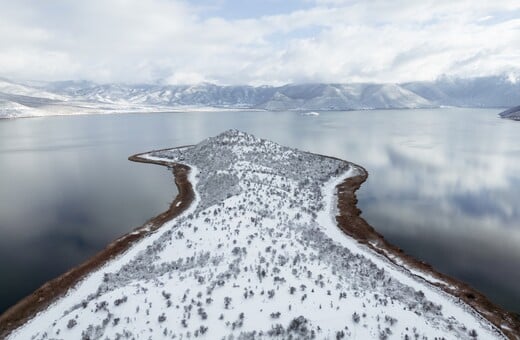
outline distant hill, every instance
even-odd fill
[[[517,106],[502,112],[499,115],[503,118],[511,119],[520,121],[520,106]]]
[[[256,87],[244,85],[227,86],[205,83],[194,85],[121,84],[100,84],[84,81],[45,82],[21,84],[0,78],[0,118],[66,114],[104,113],[141,111],[150,112],[180,110],[184,111],[206,109],[257,109],[275,111],[295,110],[304,111],[391,109],[418,108],[430,108],[447,106],[464,107],[511,107],[520,102],[520,83],[511,81],[504,76],[465,79],[444,77],[432,82],[413,82],[398,84],[376,84],[362,83],[340,84],[292,84],[281,86],[260,86]]]

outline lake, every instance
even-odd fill
[[[438,270],[469,283],[506,308],[520,313],[520,179],[520,122],[497,119],[498,109],[423,109],[334,112],[323,112],[318,116],[303,116],[295,112],[210,112],[69,116],[8,120],[0,120],[0,313],[45,282],[83,261],[119,236],[130,231],[167,208],[176,193],[172,175],[163,167],[127,161],[131,154],[162,148],[196,143],[230,128],[236,128],[292,147],[349,160],[365,167],[370,176],[358,193],[359,205],[365,219],[390,241],[410,254],[431,264]]]

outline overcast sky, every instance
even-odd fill
[[[520,0],[473,1],[441,0],[380,1],[350,0],[220,0],[185,1],[167,0],[48,0],[0,0],[0,76],[13,79],[42,80],[84,79],[100,82],[132,82],[195,83],[204,81],[222,84],[276,84],[310,82],[400,82],[412,80],[431,80],[443,74],[467,77],[499,74],[520,75]]]

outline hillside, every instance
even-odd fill
[[[508,119],[516,120],[520,120],[520,106],[517,106],[510,109],[504,111],[499,114],[500,116],[500,117]]]
[[[443,78],[430,82],[415,82],[399,84],[375,84],[363,83],[341,84],[290,84],[282,86],[256,86],[238,85],[228,86],[205,83],[193,85],[123,84],[99,84],[83,81],[74,81],[21,84],[0,79],[0,118],[9,118],[69,114],[91,114],[129,112],[151,112],[243,109],[281,111],[292,110],[300,111],[317,110],[351,110],[429,108],[446,106],[467,107],[511,107],[520,101],[520,82],[514,82],[502,76],[469,79]]]
[[[449,338],[472,339],[476,337],[486,339],[505,338],[502,332],[460,299],[448,294],[437,286],[450,285],[429,272],[396,264],[367,245],[357,241],[339,230],[335,216],[346,212],[338,210],[336,186],[351,178],[366,177],[364,169],[349,162],[287,148],[235,130],[231,130],[193,146],[141,154],[138,159],[177,167],[177,162],[190,166],[188,177],[194,188],[194,199],[183,195],[174,202],[174,206],[190,203],[188,209],[172,221],[164,217],[160,228],[143,227],[148,233],[120,255],[87,275],[76,285],[10,335],[9,339],[150,339],[223,338],[252,339],[269,338],[286,339],[337,338],[422,339]],[[501,319],[506,331],[510,325]]]

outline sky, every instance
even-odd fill
[[[520,74],[520,0],[471,1],[443,0],[403,0],[397,1],[375,0],[211,0],[188,1],[168,0],[91,0],[87,1],[59,0],[0,0],[0,77],[16,80],[88,80],[98,82],[189,84],[204,82],[223,84],[279,85],[289,83],[330,82],[340,83],[363,82],[400,82],[435,79],[443,75],[462,77],[506,75],[517,80]]]

